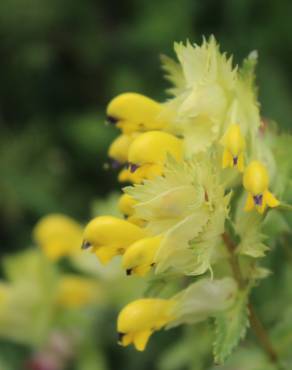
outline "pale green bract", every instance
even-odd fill
[[[135,216],[148,222],[146,228],[153,235],[163,234],[163,240],[155,258],[156,268],[156,273],[161,273],[171,269],[187,275],[199,275],[211,269],[211,260],[214,249],[220,242],[224,227],[225,220],[228,215],[228,206],[231,196],[225,196],[224,188],[220,178],[220,171],[216,165],[216,153],[208,152],[196,157],[192,160],[177,164],[172,158],[168,158],[165,168],[164,176],[153,179],[132,187],[128,187],[124,190],[138,202],[135,207]]]
[[[202,321],[209,317],[214,317],[219,313],[227,310],[234,305],[238,292],[237,285],[234,279],[229,277],[218,280],[202,279],[192,284],[187,288],[179,293],[174,298],[178,303],[174,310],[175,320],[170,323],[168,327],[172,327],[183,323],[192,324]]]
[[[264,243],[266,236],[262,233],[261,228],[261,217],[256,213],[248,213],[241,211],[235,222],[235,229],[237,233],[240,237],[240,242],[237,248],[237,252],[240,254],[249,256],[255,258],[263,257],[269,248]]]
[[[204,40],[202,46],[179,43],[175,44],[174,48],[180,63],[177,63],[170,58],[163,56],[162,61],[162,68],[167,72],[166,77],[174,86],[170,91],[174,97],[165,104],[165,109],[169,110],[174,113],[175,118],[171,124],[171,131],[184,137],[184,143],[187,157],[192,157],[193,154],[206,150],[217,140],[219,140],[230,125],[235,123],[239,124],[248,142],[247,154],[250,159],[257,154],[256,137],[261,122],[257,98],[257,91],[254,84],[255,76],[255,67],[257,63],[257,52],[253,52],[245,59],[241,68],[232,66],[232,59],[221,53],[214,37],[210,37],[208,41]]]

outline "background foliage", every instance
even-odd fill
[[[114,96],[123,91],[137,91],[161,100],[165,98],[164,89],[168,86],[162,77],[158,58],[160,53],[172,55],[172,41],[189,40],[200,42],[202,35],[215,35],[223,50],[233,54],[236,62],[256,48],[259,52],[258,83],[263,116],[275,119],[286,131],[291,127],[292,105],[292,29],[291,23],[292,3],[288,0],[275,1],[271,0],[198,1],[188,0],[175,1],[93,0],[2,0],[0,4],[0,128],[0,196],[1,254],[20,249],[31,243],[31,229],[39,217],[50,212],[63,212],[82,221],[88,220],[94,198],[103,197],[116,187],[115,176],[110,172],[103,170],[107,147],[115,134],[113,130],[103,124],[106,103]],[[176,357],[188,358],[193,349],[178,347]],[[147,365],[147,358],[134,354],[128,368],[134,368],[141,359]],[[160,359],[164,369],[172,369],[173,364],[166,355]],[[159,334],[154,341],[159,342]],[[7,348],[7,356],[12,356]]]

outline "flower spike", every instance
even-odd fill
[[[266,168],[261,162],[257,161],[252,161],[248,166],[245,171],[243,179],[243,184],[248,193],[247,201],[245,206],[245,210],[248,211],[253,210],[251,209],[256,208],[259,213],[262,214],[265,212],[267,206],[272,208],[277,207],[280,203],[276,197],[268,190],[269,184],[269,176]]]

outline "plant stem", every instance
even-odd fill
[[[239,263],[237,257],[235,253],[236,247],[236,245],[227,232],[222,233],[222,238],[226,246],[229,253],[229,262],[232,269],[233,274],[235,278],[236,279],[240,289],[244,288],[246,284],[244,280],[241,272]]]
[[[250,302],[248,305],[249,312],[249,316],[251,327],[253,328],[254,332],[258,339],[261,344],[261,345],[267,354],[271,362],[278,364],[279,360],[277,354],[274,349],[271,342],[270,341],[267,333],[264,327],[256,313],[252,304]],[[280,366],[279,369],[281,368]]]
[[[252,304],[250,303],[248,304],[249,314],[249,318],[250,324],[261,346],[267,355],[271,362],[275,364],[279,370],[282,370],[276,351],[274,349],[267,332],[264,327],[256,313]],[[229,253],[229,261],[234,277],[238,284],[240,289],[244,289],[248,283],[243,278],[238,259],[235,253],[236,245],[228,233],[224,232],[222,235],[223,240]]]

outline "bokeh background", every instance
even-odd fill
[[[234,56],[235,62],[239,61],[255,48],[259,51],[258,84],[263,116],[276,120],[283,129],[290,130],[292,113],[292,2],[288,0],[275,1],[271,0],[206,0],[202,1],[186,0],[174,1],[124,0],[1,0],[0,5],[0,199],[1,255],[14,252],[31,244],[31,230],[36,221],[42,216],[51,212],[63,212],[85,223],[89,219],[94,199],[106,197],[117,185],[114,174],[104,169],[107,147],[117,133],[111,128],[104,125],[106,104],[113,96],[126,91],[136,91],[162,101],[166,96],[164,91],[167,87],[160,68],[159,54],[164,53],[173,56],[173,42],[189,40],[200,43],[203,35],[214,34],[221,45],[221,49]]]

